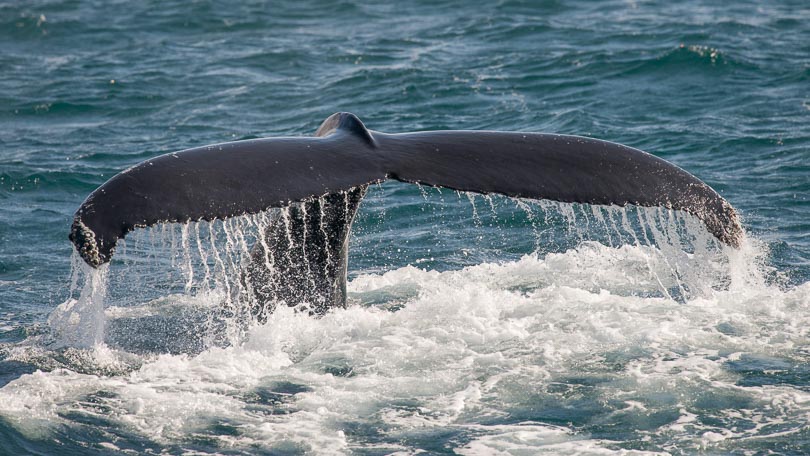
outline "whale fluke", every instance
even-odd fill
[[[345,192],[362,185],[385,180],[387,173],[381,151],[368,142],[371,134],[355,116],[341,113],[329,117],[321,127],[329,135],[318,137],[283,137],[240,141],[206,146],[162,155],[138,164],[113,177],[89,195],[76,213],[69,237],[85,261],[93,268],[110,261],[117,241],[135,228],[151,226],[158,223],[221,219],[239,215],[251,214],[332,193]]]
[[[118,174],[89,195],[76,213],[69,237],[84,260],[94,268],[111,260],[116,243],[133,229],[161,223],[220,219],[257,212],[345,192],[390,179],[480,193],[497,193],[514,197],[606,205],[658,206],[688,212],[703,222],[710,233],[725,244],[739,248],[743,232],[734,208],[705,183],[675,165],[640,150],[607,141],[569,135],[486,131],[435,131],[389,134],[369,130],[351,113],[336,113],[323,122],[315,137],[280,137],[232,142],[184,150],[149,159]],[[331,222],[350,224],[363,193],[350,212]],[[334,245],[345,247],[345,238]],[[342,229],[339,236],[347,236],[348,229]]]

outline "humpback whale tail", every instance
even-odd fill
[[[735,211],[715,190],[679,167],[645,152],[611,142],[569,135],[487,131],[435,131],[389,134],[369,130],[351,113],[336,113],[325,120],[314,137],[287,137],[250,140],[194,148],[149,159],[118,174],[89,195],[76,213],[69,237],[85,262],[94,267],[110,261],[117,241],[133,229],[158,223],[221,219],[303,202],[302,212],[293,218],[293,229],[307,229],[307,214],[326,214],[318,223],[329,226],[319,244],[325,250],[323,258],[340,258],[335,267],[325,267],[323,285],[314,287],[318,294],[326,290],[326,306],[345,301],[345,249],[351,222],[367,185],[389,179],[472,192],[502,194],[513,197],[606,205],[660,206],[693,214],[720,242],[738,248],[743,232]],[[267,300],[285,291],[277,288],[268,291]],[[256,284],[262,274],[247,272]],[[286,265],[288,273],[295,274],[297,270],[294,264]],[[281,238],[274,244],[275,248],[286,248]],[[345,199],[328,196],[338,194],[349,195]]]

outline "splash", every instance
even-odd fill
[[[350,454],[354,452],[413,453],[439,448],[461,454],[590,452],[600,454],[705,452],[730,452],[776,436],[800,435],[810,412],[808,394],[778,382],[780,376],[793,375],[803,359],[810,291],[807,285],[783,292],[772,286],[712,289],[706,295],[681,302],[666,297],[660,287],[676,289],[679,276],[670,269],[672,262],[655,247],[628,245],[615,248],[591,240],[561,252],[525,255],[515,261],[489,262],[443,271],[398,266],[382,274],[361,274],[348,284],[356,305],[317,318],[280,306],[264,324],[250,326],[242,343],[204,349],[196,356],[164,354],[145,357],[141,366],[123,375],[89,375],[63,369],[24,376],[1,389],[2,416],[30,435],[81,444],[83,423],[103,416],[102,440],[123,447],[167,448],[172,452],[206,441],[202,454],[238,451]],[[208,297],[199,295],[184,304],[205,307]],[[113,318],[144,310],[118,307]],[[397,309],[376,304],[400,301]]]

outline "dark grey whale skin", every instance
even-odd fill
[[[368,130],[354,114],[341,112],[326,118],[314,137],[281,137],[232,142],[184,150],[149,159],[118,174],[90,194],[76,213],[69,237],[84,260],[93,268],[110,261],[117,241],[133,229],[161,223],[219,219],[290,206],[285,227],[303,241],[306,230],[326,226],[320,235],[307,237],[309,253],[306,258],[288,254],[289,236],[281,239],[278,222],[265,235],[276,257],[289,259],[274,265],[276,277],[286,277],[288,285],[262,286],[261,264],[268,254],[254,249],[253,260],[245,275],[260,301],[280,300],[289,305],[317,302],[317,312],[345,303],[346,248],[350,227],[367,185],[389,179],[479,193],[497,193],[514,197],[606,205],[662,206],[695,215],[720,242],[738,248],[743,234],[736,212],[714,189],[684,170],[660,158],[620,144],[584,137],[550,134],[488,131],[435,131],[389,134]],[[309,288],[295,282],[303,262],[320,262],[308,278]],[[316,221],[312,214],[324,214],[325,219]]]

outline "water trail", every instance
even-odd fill
[[[95,270],[84,263],[78,254],[74,251],[71,257],[72,273],[72,281],[70,293],[70,297],[56,308],[48,317],[48,323],[56,338],[56,345],[83,348],[90,348],[103,343],[105,325],[104,308],[104,303],[107,290],[107,278],[108,266],[103,266]]]
[[[476,205],[476,194],[467,191],[466,196],[470,204],[472,212],[472,217],[474,224],[478,227],[482,227],[483,223],[481,219],[478,214],[478,211]]]
[[[183,224],[181,228],[181,247],[184,260],[183,267],[185,271],[186,278],[184,290],[187,295],[191,292],[194,281],[194,272],[190,253],[189,234],[189,224]]]

